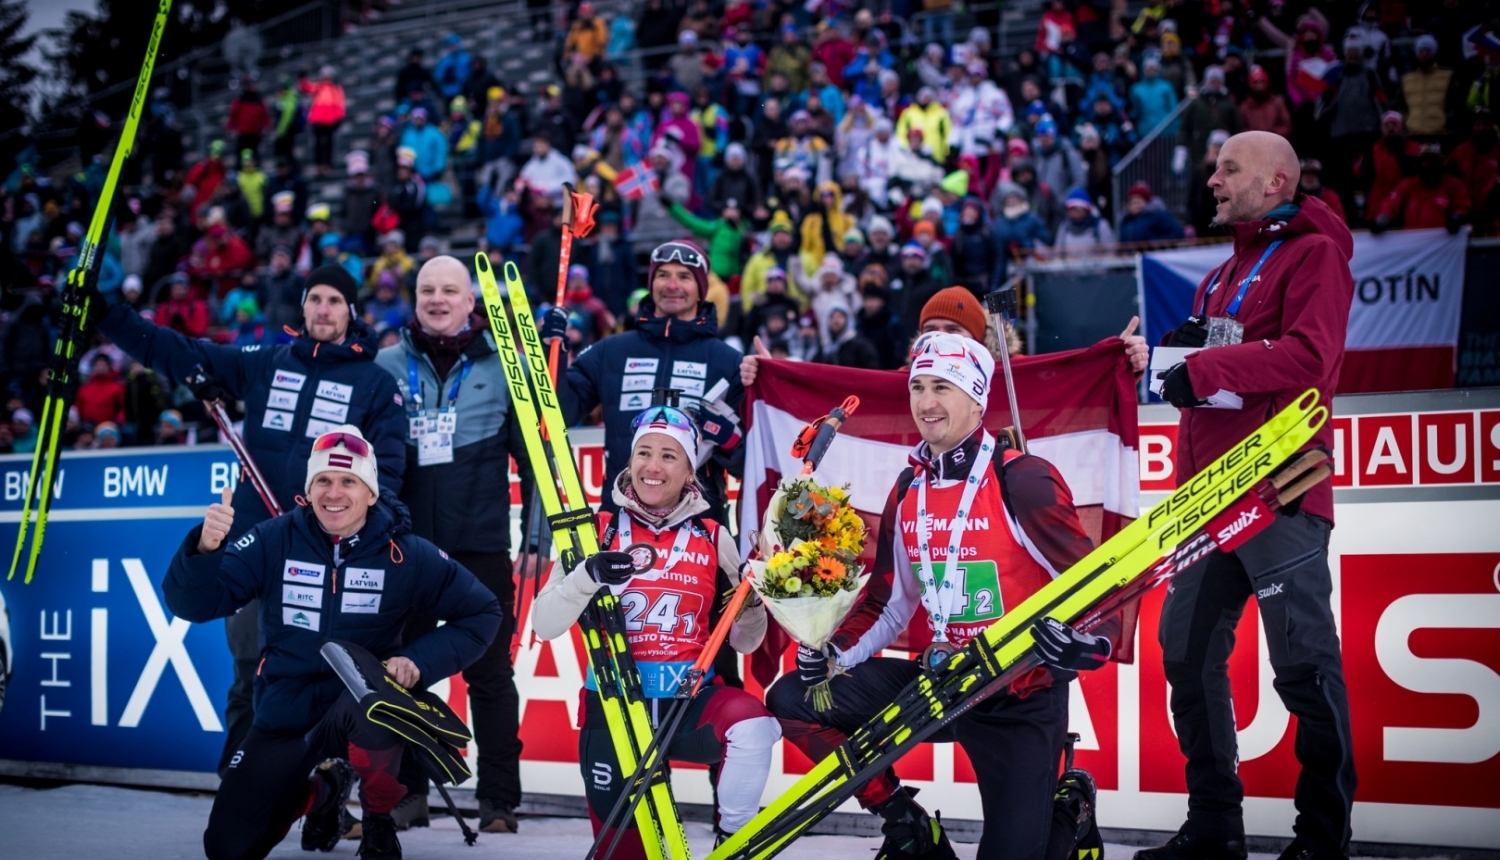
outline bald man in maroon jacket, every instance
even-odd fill
[[[1232,553],[1215,553],[1177,576],[1163,606],[1159,628],[1174,724],[1187,762],[1188,818],[1168,844],[1136,853],[1137,860],[1225,859],[1246,857],[1235,722],[1227,670],[1236,625],[1250,596],[1257,598],[1278,694],[1297,719],[1296,753],[1302,768],[1295,792],[1295,840],[1281,855],[1282,860],[1340,860],[1347,857],[1355,779],[1347,697],[1332,604],[1327,550],[1334,514],[1332,488],[1326,481],[1277,514],[1274,524]],[[1349,266],[1353,245],[1349,229],[1322,201],[1299,194],[1299,161],[1286,139],[1266,132],[1246,132],[1228,139],[1208,185],[1217,202],[1215,222],[1234,236],[1233,254],[1198,286],[1191,318],[1163,339],[1170,346],[1206,346],[1164,375],[1163,397],[1181,410],[1178,475],[1191,477],[1311,387],[1330,405],[1341,368],[1354,283]],[[1241,409],[1207,408],[1206,399],[1223,389],[1243,398]],[[1328,422],[1310,444],[1333,448],[1332,422]]]

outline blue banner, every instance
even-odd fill
[[[169,562],[188,530],[202,519],[204,510],[235,482],[238,464],[227,445],[65,453],[61,460],[41,558],[32,583],[0,579],[0,633],[9,685],[0,708],[0,759],[212,772],[225,738],[224,707],[233,672],[221,622],[196,625],[171,617],[159,588]],[[1,545],[12,548],[32,456],[0,456],[0,527],[11,537]]]

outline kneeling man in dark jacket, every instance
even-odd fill
[[[318,651],[330,638],[356,643],[382,659],[390,675],[405,688],[458,673],[485,652],[499,628],[503,613],[491,591],[431,543],[411,533],[408,511],[392,494],[380,495],[375,453],[356,427],[347,424],[317,438],[307,465],[306,504],[286,515],[259,523],[233,544],[224,545],[235,515],[228,503],[210,505],[203,525],[191,530],[172,563],[162,588],[172,613],[197,623],[227,616],[259,597],[262,658],[255,682],[255,719],[251,731],[233,757],[214,803],[204,840],[208,858],[263,858],[280,842],[296,819],[305,815],[301,840],[304,850],[331,850],[340,837],[339,821],[356,774],[365,815],[360,853],[363,858],[400,858],[400,847],[389,813],[405,792],[397,778],[404,743],[399,735],[369,721]],[[446,624],[412,642],[403,644],[401,633],[408,613],[419,609]]]

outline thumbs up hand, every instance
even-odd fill
[[[210,505],[206,513],[198,545],[198,552],[205,554],[217,551],[222,545],[233,524],[234,510],[231,504],[233,491],[227,487],[222,492],[221,502]]]
[[[761,358],[771,359],[771,354],[758,335],[753,338],[753,352],[745,355],[742,359],[740,370],[742,384],[747,388],[753,384],[758,375],[758,363]]]

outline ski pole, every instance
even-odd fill
[[[590,233],[594,225],[593,217],[597,207],[590,194],[576,192],[571,183],[563,183],[563,205],[558,277],[554,307],[562,308],[566,301],[566,291],[574,237],[583,238]],[[548,370],[556,386],[559,372],[560,341],[555,339],[550,346]]]
[[[703,650],[680,684],[668,717],[641,756],[636,768],[610,813],[604,820],[600,833],[585,858],[595,858],[599,844],[614,822],[628,820],[644,793],[644,788],[655,780],[658,768],[690,702],[699,690],[750,593],[752,580],[746,573],[733,594]],[[859,398],[851,395],[839,406],[804,427],[793,444],[791,453],[803,461],[799,477],[809,477],[822,459],[842,425],[858,408]],[[607,860],[611,857],[623,833],[623,828],[616,827],[616,836],[602,857]],[[629,804],[622,818],[620,814],[628,798]],[[639,784],[642,790],[634,791]]]
[[[540,590],[540,578],[548,563],[541,555],[523,551],[522,556],[523,562],[518,572],[520,581],[515,611],[516,627],[512,637],[511,650],[511,660],[513,666],[521,643],[525,619]],[[522,536],[523,547],[529,540],[531,534],[538,529],[542,505],[540,487],[533,487],[531,513],[527,520],[526,529]],[[528,594],[526,586],[527,580],[527,566],[525,562],[528,556],[535,556],[535,563],[531,572],[532,586]],[[529,647],[535,647],[538,639],[533,629]]]
[[[221,435],[232,448],[241,465],[243,474],[250,482],[273,517],[281,516],[284,512],[270,488],[268,483],[242,439],[234,429],[217,387],[201,365],[197,365],[185,381],[195,396],[201,400],[218,427]]]
[[[994,318],[999,338],[1001,359],[1015,436],[1018,450],[1025,453],[1026,446],[1009,354],[1009,340],[1006,332],[1013,315],[1018,317],[1018,305],[1017,286],[1022,275],[1018,274],[1009,279],[998,289],[984,296],[987,309]]]
[[[168,22],[173,0],[159,0],[156,17],[126,119],[84,240],[79,249],[77,266],[69,273],[64,294],[63,321],[54,352],[39,437],[29,477],[12,565],[7,578],[13,578],[19,566],[35,503],[36,530],[27,563],[25,582],[31,582],[40,555],[52,499],[53,479],[69,403],[77,389],[77,362],[93,304],[88,295],[98,279],[115,191],[123,165],[131,153],[153,73],[159,46]]]

